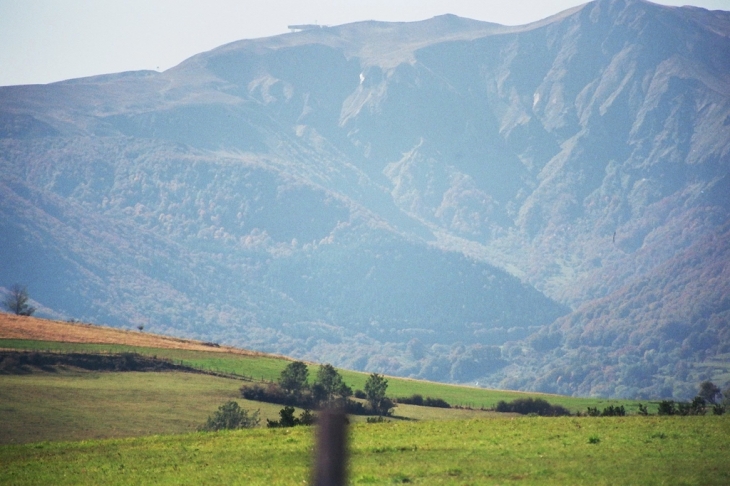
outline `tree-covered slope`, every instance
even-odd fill
[[[727,276],[721,264],[726,258],[730,159],[730,12],[660,6],[640,0],[598,0],[529,25],[510,27],[447,16],[411,23],[364,22],[232,43],[195,56],[165,72],[120,73],[46,85],[0,87],[0,242],[7,257],[0,265],[0,286],[24,282],[42,309],[57,316],[126,325],[146,324],[159,330],[390,373],[584,394],[685,395],[698,378],[726,376],[720,367],[708,367],[727,351]],[[681,336],[665,337],[666,327],[684,329]]]

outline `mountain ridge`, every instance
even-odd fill
[[[682,398],[702,379],[726,376],[727,370],[702,364],[728,352],[723,326],[726,272],[712,274],[711,267],[723,268],[728,202],[730,91],[730,12],[659,6],[646,1],[598,0],[528,25],[511,27],[445,16],[414,23],[364,22],[232,43],[195,56],[163,73],[126,73],[37,86],[0,88],[0,155],[4,248],[22,248],[23,259],[0,265],[0,285],[10,286],[10,279],[55,281],[42,265],[22,267],[35,253],[55,254],[72,282],[83,290],[78,298],[71,287],[48,283],[38,296],[63,316],[125,324],[153,323],[164,331],[308,358],[321,357],[341,366],[435,379],[567,393]],[[655,310],[667,298],[666,312],[680,313],[673,302],[694,302],[706,311],[685,313],[690,331],[673,353],[653,339],[671,319]],[[714,293],[686,283],[677,270],[718,279]],[[643,282],[654,282],[659,303],[629,295]],[[612,379],[638,363],[655,372],[647,378]],[[576,375],[590,356],[605,356],[606,364]],[[628,347],[633,327],[642,325],[648,335]],[[616,340],[589,338],[599,324]],[[687,373],[670,372],[690,356]],[[645,354],[654,348],[662,363]],[[708,331],[716,342],[704,347]],[[637,309],[624,317],[625,304]]]

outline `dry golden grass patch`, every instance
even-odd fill
[[[18,339],[75,343],[127,345],[131,346],[216,352],[255,356],[264,355],[256,352],[225,346],[211,346],[199,341],[164,336],[103,326],[79,323],[73,323],[7,314],[0,314],[0,339]]]

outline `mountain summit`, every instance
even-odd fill
[[[195,56],[168,71],[120,73],[44,85],[0,87],[0,286],[22,281],[47,315],[144,328],[367,370],[431,379],[571,394],[631,397],[688,397],[701,379],[723,380],[730,347],[730,12],[660,6],[640,0],[598,0],[526,26],[509,27],[447,15],[412,23],[363,22],[232,43]]]

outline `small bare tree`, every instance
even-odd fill
[[[11,287],[9,294],[6,297],[3,302],[4,307],[9,311],[17,315],[26,316],[30,316],[34,313],[36,309],[28,304],[29,296],[28,297],[27,287],[16,284]]]

